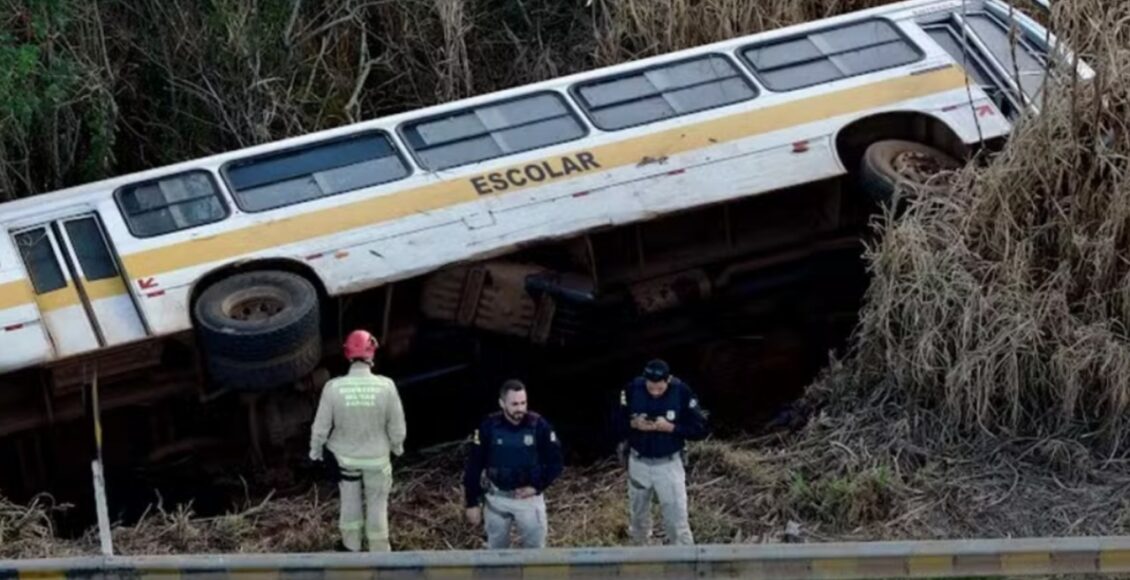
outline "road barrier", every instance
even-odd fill
[[[357,579],[414,578],[737,578],[812,579],[882,578],[935,578],[1072,574],[1130,574],[1130,536],[1095,537],[793,544],[721,545],[667,547],[470,551],[429,551],[376,554],[240,554],[168,556],[121,556],[23,560],[0,560],[0,579],[98,578],[209,579],[286,579],[341,578]]]

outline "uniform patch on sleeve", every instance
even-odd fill
[[[550,442],[556,443],[557,441],[555,431],[551,431],[550,434],[549,438]]]
[[[689,407],[691,408],[695,408],[698,406],[698,402],[696,398],[691,398],[689,402]]]

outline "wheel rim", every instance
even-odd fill
[[[915,151],[904,151],[897,154],[892,161],[892,168],[901,176],[915,183],[923,185],[937,182],[938,176],[945,176],[940,181],[944,184],[950,184],[947,171],[952,168],[932,154]]]
[[[285,309],[285,305],[280,301],[267,297],[260,297],[241,301],[231,306],[228,316],[234,319],[247,322],[262,321],[270,319]]]
[[[284,296],[272,291],[261,291],[255,292],[239,292],[234,294],[222,303],[222,311],[228,318],[242,322],[262,322],[274,318],[287,309],[288,304]]]

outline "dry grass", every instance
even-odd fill
[[[699,542],[776,541],[794,510],[819,519],[879,515],[866,507],[875,491],[866,475],[857,483],[845,478],[843,487],[827,493],[821,480],[810,490],[802,490],[779,452],[756,452],[754,442],[743,444],[707,442],[695,446],[690,461],[688,492],[694,508],[691,521]],[[338,536],[336,490],[322,485],[296,497],[263,500],[257,504],[218,517],[195,517],[188,505],[169,510],[155,507],[135,525],[113,527],[115,550],[122,554],[317,552],[331,550]],[[473,549],[483,547],[483,531],[465,524],[461,490],[462,447],[454,444],[435,449],[429,459],[396,469],[394,491],[389,503],[394,549]],[[547,494],[552,546],[613,546],[627,543],[627,491],[624,470],[611,460],[589,466],[569,469]],[[22,524],[21,541],[4,543],[0,557],[34,557],[97,551],[97,536],[93,530],[78,540],[55,539],[43,508],[23,509],[12,506],[13,515],[27,513],[35,525]],[[4,529],[16,527],[17,518],[0,511]],[[661,522],[657,518],[656,538],[662,538]]]
[[[983,165],[966,167],[951,194],[917,200],[901,219],[881,224],[882,238],[868,255],[874,275],[858,339],[860,385],[879,382],[893,394],[928,408],[938,408],[959,427],[1007,436],[1072,437],[1081,441],[1104,440],[1111,453],[1121,453],[1130,393],[1130,178],[1127,165],[1130,143],[1126,112],[1130,82],[1130,9],[1126,5],[1087,0],[1058,5],[1054,25],[1098,70],[1093,87],[1071,86],[1052,92],[1044,115],[1018,129],[1003,153]]]
[[[925,434],[945,430],[944,418],[924,414],[885,422],[874,420],[881,411],[898,417],[899,407],[891,403],[862,413],[819,414],[800,433],[769,435],[738,441],[708,441],[692,446],[687,471],[692,526],[698,543],[780,543],[790,522],[796,522],[805,541],[1123,534],[1130,522],[1130,500],[1125,499],[1130,473],[1125,461],[1098,465],[1079,444],[1062,440],[982,441],[980,448],[940,441]],[[335,490],[322,485],[295,497],[267,499],[219,517],[195,517],[189,508],[154,509],[137,524],[113,527],[116,551],[123,554],[318,552],[331,550],[337,538]],[[450,445],[417,464],[397,467],[390,509],[393,547],[397,550],[482,549],[482,531],[464,524],[460,476],[463,453]],[[624,469],[610,461],[584,467],[570,467],[548,493],[551,547],[614,546],[627,544],[627,496]],[[42,508],[28,509],[6,506],[0,513],[4,534],[0,557],[38,557],[98,552],[94,530],[74,541],[54,538]],[[662,541],[662,527],[656,519],[656,541]]]
[[[332,536],[336,531],[337,502],[323,499],[316,489],[305,495],[285,498],[265,498],[255,505],[220,516],[202,518],[194,516],[189,506],[180,506],[170,511],[157,509],[133,525],[115,527],[112,532],[116,552],[124,554],[225,553],[254,552],[262,553],[311,552],[332,548]],[[97,537],[91,532],[82,542],[96,545]]]
[[[56,506],[53,499],[44,495],[35,498],[25,506],[15,504],[0,496],[0,558],[26,558],[73,555],[83,552],[79,546],[57,539],[51,516],[54,511],[68,507]]]

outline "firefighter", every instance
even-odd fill
[[[647,363],[641,376],[634,379],[621,391],[617,429],[621,445],[628,454],[629,534],[633,543],[643,545],[647,543],[652,531],[651,498],[653,493],[658,498],[668,543],[690,545],[694,543],[689,523],[685,479],[684,454],[685,440],[702,440],[708,433],[707,420],[694,393],[686,383],[672,376],[666,362],[656,359]]]
[[[366,330],[354,330],[344,342],[344,356],[352,363],[347,374],[327,382],[323,389],[311,433],[310,459],[322,462],[324,446],[335,455],[340,471],[340,515],[339,524],[344,548],[349,551],[360,551],[362,547],[362,529],[364,529],[369,551],[390,551],[387,504],[392,480],[390,453],[401,456],[406,435],[406,423],[400,398],[394,382],[389,378],[372,372],[373,361],[378,347],[377,340]],[[362,490],[364,494],[365,513],[362,507]]]
[[[510,548],[511,526],[516,527],[523,548],[545,548],[548,528],[544,492],[562,472],[563,462],[560,444],[550,423],[538,414],[527,410],[527,395],[525,385],[517,380],[508,380],[501,386],[499,402],[502,411],[489,415],[472,435],[471,447],[464,474],[466,517],[471,526],[478,526],[484,519],[489,548],[494,549]],[[483,469],[486,473],[484,499]],[[480,500],[485,506],[485,519]]]

